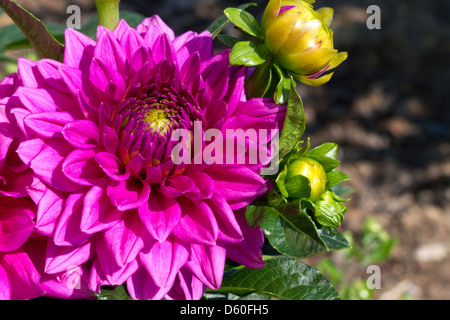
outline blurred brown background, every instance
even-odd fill
[[[376,292],[375,299],[400,299],[406,294],[413,299],[450,299],[450,105],[448,96],[450,80],[450,2],[443,0],[405,0],[399,1],[377,0],[317,0],[315,8],[330,6],[336,11],[332,25],[336,49],[350,53],[347,61],[337,68],[331,81],[320,87],[299,86],[307,117],[307,131],[305,135],[310,136],[313,146],[330,140],[339,144],[339,158],[342,162],[340,169],[353,178],[347,185],[356,190],[348,204],[349,209],[341,229],[351,231],[357,235],[364,220],[370,216],[375,216],[390,235],[398,239],[390,260],[381,264],[381,289]],[[227,8],[250,1],[200,0],[164,0],[160,1],[122,0],[120,9],[134,11],[147,16],[158,14],[178,35],[188,30],[202,31]],[[49,0],[21,0],[17,1],[43,21],[64,23],[70,15],[65,12],[68,4],[80,5],[83,24],[96,14],[92,0],[63,1]],[[369,16],[366,10],[372,4],[381,8],[381,29],[367,29],[366,22]],[[248,10],[259,18],[267,2],[258,0],[258,6]],[[1,15],[0,26],[10,23],[8,17]],[[339,252],[325,255],[338,260]],[[232,35],[235,31],[227,27],[226,31]]]

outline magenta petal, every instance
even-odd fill
[[[148,253],[141,252],[139,256],[142,263],[145,268],[159,287],[163,288],[172,287],[178,272],[187,260],[189,254],[185,247],[175,241],[168,240],[161,242],[157,240]]]
[[[64,64],[78,69],[86,66],[86,62],[91,58],[93,54],[93,50],[96,43],[94,40],[83,34],[73,29],[68,28],[65,32],[65,41]]]
[[[244,235],[244,238],[242,242],[235,244],[228,243],[223,245],[226,249],[227,255],[228,258],[249,268],[261,268],[265,266],[265,263],[262,258],[262,248],[264,244],[264,235],[260,227],[250,228],[245,218],[245,210],[242,209],[236,212],[236,218]]]
[[[55,112],[59,109],[50,95],[46,90],[42,89],[36,89],[24,87],[20,87],[17,91],[20,99],[23,104],[29,111],[33,113],[50,112]]]
[[[112,265],[116,264],[117,266],[122,267],[134,260],[143,247],[144,245],[143,239],[141,236],[143,227],[140,220],[135,216],[127,216],[125,219],[118,222],[112,227],[104,232],[97,244],[97,251],[102,251],[102,256],[105,256],[108,261],[115,261]],[[107,273],[110,273],[105,267],[103,262],[101,262],[103,270]]]
[[[222,196],[216,194],[210,199],[206,201],[210,207],[215,214],[215,217],[220,227],[219,235],[219,239],[225,242],[238,243],[242,241],[243,235],[240,227],[237,221],[234,213],[231,209],[227,202]]]
[[[149,46],[153,46],[154,42],[159,36],[166,33],[171,41],[175,38],[174,31],[164,23],[164,21],[157,15],[152,16],[152,17],[144,19],[142,23],[136,27],[136,31],[141,34],[145,41]]]
[[[44,147],[45,143],[42,139],[32,139],[30,140],[22,141],[17,150],[17,152],[21,160],[28,166],[29,166],[31,162],[39,153],[42,149]]]
[[[92,236],[81,231],[80,226],[81,217],[83,204],[83,200],[84,194],[76,193],[71,193],[67,198],[64,205],[64,209],[60,217],[57,222],[54,235],[54,241],[56,245],[62,246],[66,246],[79,245],[87,241],[90,237]]]
[[[170,300],[199,300],[201,299],[206,288],[203,282],[202,282],[196,277],[192,273],[187,267],[182,267],[179,272],[175,282],[171,289],[164,298]]]
[[[34,172],[41,180],[62,191],[70,192],[79,189],[79,185],[74,183],[66,177],[62,171],[62,166],[64,158],[66,157],[73,148],[62,139],[52,139],[45,144],[40,151],[31,161],[30,165]],[[18,151],[21,158],[22,158],[21,151],[26,151],[21,146]]]
[[[119,145],[119,140],[116,132],[112,128],[105,126],[103,128],[102,139],[103,145],[107,153],[115,154]]]
[[[28,195],[29,188],[33,182],[33,174],[31,170],[27,170],[19,174],[6,168],[4,168],[0,174],[0,194],[11,197],[24,197]]]
[[[6,252],[14,250],[21,247],[28,239],[34,230],[34,224],[33,220],[35,215],[35,210],[32,203],[28,199],[16,198],[5,198],[0,196],[1,206],[2,206],[0,218],[0,252]]]
[[[225,265],[226,251],[223,247],[217,245],[211,246],[196,245],[192,243],[191,248],[191,254],[190,259],[187,263],[188,268],[192,271],[195,276],[207,286],[212,289],[219,289],[221,284]]]
[[[99,165],[105,173],[107,175],[112,179],[118,181],[122,181],[128,179],[130,175],[130,171],[123,165],[120,159],[113,154],[106,152],[100,152],[95,154],[95,160]]]
[[[59,246],[55,245],[52,241],[48,241],[47,246],[45,257],[45,272],[51,274],[68,271],[72,267],[79,266],[88,261],[91,255],[91,242],[78,246]]]
[[[178,201],[182,209],[182,216],[180,221],[174,229],[173,232],[176,237],[188,243],[194,243],[208,245],[214,245],[217,239],[218,233],[218,225],[213,213],[209,207],[204,202],[192,202],[185,198],[179,198]]]
[[[111,181],[108,186],[106,190],[112,204],[118,208],[119,210],[124,211],[131,209],[136,209],[143,205],[146,201],[147,203],[150,193],[150,187],[147,182],[139,180],[132,180],[131,179],[124,181]]]
[[[205,169],[205,173],[215,180],[215,187],[218,193],[221,193],[225,200],[227,200],[233,210],[236,209],[241,208],[249,204],[259,196],[267,192],[268,188],[266,181],[261,176],[247,168],[242,166],[241,167],[235,166],[219,166],[211,165]]]
[[[79,120],[68,123],[63,127],[62,133],[65,139],[73,146],[79,148],[86,149],[93,148],[98,145],[99,141],[99,130],[96,124],[89,120]]]
[[[152,278],[148,273],[146,269],[140,266],[135,273],[132,274],[127,280],[127,286],[128,292],[133,300],[159,300],[163,298],[170,288],[164,288],[162,289],[158,286],[157,286]]]
[[[81,185],[91,186],[97,184],[101,182],[105,179],[105,175],[103,171],[95,160],[95,152],[92,150],[74,150],[66,157],[62,165],[62,169],[66,177],[72,181]]]
[[[176,177],[167,179],[161,183],[161,191],[164,196],[172,198],[178,197],[182,195],[187,192],[194,192],[198,191],[198,189],[194,182],[190,177],[184,176],[178,176]]]
[[[181,216],[181,210],[178,202],[174,199],[168,198],[159,193],[156,189],[153,189],[149,197],[149,201],[143,204],[138,210],[139,216],[141,220],[151,235],[156,239],[160,241],[165,241],[179,221]]]
[[[43,113],[27,115],[24,119],[25,124],[34,131],[41,136],[46,138],[59,137],[61,136],[61,132],[64,126],[69,122],[74,120],[70,114],[66,112],[45,112]]]
[[[44,294],[39,285],[40,279],[40,275],[27,253],[19,251],[15,251],[10,253],[0,253],[0,300],[22,300],[35,298]]]
[[[36,230],[41,234],[46,236],[50,236],[53,232],[55,224],[61,213],[64,200],[63,194],[55,190],[48,188],[43,195],[40,200],[38,204],[38,209],[36,219]]]
[[[105,62],[108,67],[113,68],[118,71],[123,73],[125,64],[125,53],[124,51],[115,38],[113,34],[109,29],[99,26],[98,31],[99,32],[98,39],[94,52],[94,56],[101,58]]]
[[[105,183],[98,186],[93,186],[86,194],[84,199],[82,215],[80,225],[81,230],[86,233],[91,234],[108,229],[116,224],[122,218],[122,212],[117,210],[117,208],[113,207],[108,198],[104,187]]]

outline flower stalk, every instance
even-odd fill
[[[119,4],[120,0],[94,0],[97,8],[97,12],[99,20],[99,25],[103,26],[111,30],[111,31],[115,29],[119,22]]]

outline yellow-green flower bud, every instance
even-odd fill
[[[310,158],[304,157],[290,163],[287,167],[286,177],[286,181],[293,177],[297,175],[301,175],[305,177],[309,180],[311,193],[309,199],[312,201],[319,199],[322,194],[326,191],[327,177],[323,167],[319,162]]]
[[[347,52],[338,52],[333,46],[333,31],[329,28],[333,14],[333,8],[321,8],[315,11],[312,6],[313,0],[270,0],[265,10],[262,21],[262,26],[265,38],[265,45],[278,62],[298,80],[306,84],[316,86],[324,84],[330,80],[333,73],[323,74],[337,66],[347,58]]]

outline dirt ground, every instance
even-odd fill
[[[314,145],[329,141],[338,142],[341,167],[352,179],[347,185],[355,189],[352,200],[347,203],[349,209],[341,229],[358,233],[364,220],[370,216],[376,216],[389,234],[399,240],[390,260],[381,265],[382,287],[376,294],[375,299],[400,299],[405,293],[414,299],[450,299],[450,103],[447,97],[450,81],[449,59],[450,55],[450,2],[443,0],[374,1],[358,0],[317,0],[316,7],[330,6],[336,10],[332,26],[335,36],[335,48],[350,53],[347,61],[337,68],[332,80],[326,85],[319,87],[300,86],[299,90],[304,103],[307,119],[307,133]],[[202,0],[168,0],[162,1],[122,0],[120,8],[136,11],[147,16],[158,14],[179,34],[189,29],[200,32],[229,6],[235,6],[248,1]],[[69,4],[79,4],[85,21],[96,14],[91,0],[64,1],[36,0],[17,1],[44,21],[64,22],[68,16],[65,11]],[[373,3],[381,8],[381,29],[368,29],[366,24],[369,14],[365,11]],[[250,9],[257,17],[267,2],[259,0],[257,8]],[[0,17],[0,25],[8,23],[8,18]]]

